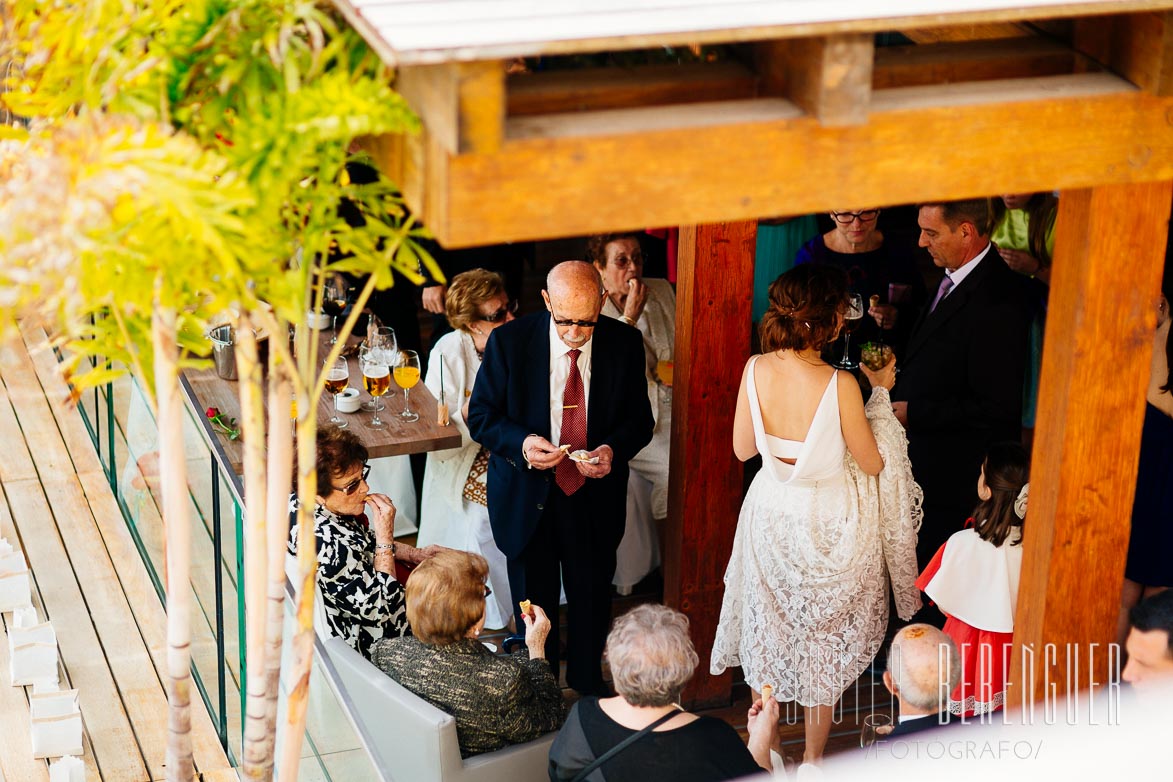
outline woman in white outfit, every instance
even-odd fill
[[[919,489],[912,480],[903,431],[892,412],[887,393],[896,376],[893,362],[875,374],[865,369],[874,389],[866,409],[855,377],[824,364],[819,353],[842,329],[847,287],[846,273],[834,267],[801,265],[781,276],[770,286],[770,307],[760,325],[763,354],[751,358],[744,371],[735,414],[733,440],[735,454],[744,461],[760,453],[764,461],[744,500],[725,578],[725,593],[711,661],[714,675],[739,664],[756,698],[764,685],[771,685],[778,701],[794,701],[805,707],[805,762],[820,759],[828,736],[834,704],[870,663],[882,643],[888,619],[888,573],[892,580],[899,614],[907,619],[917,607],[915,540],[920,511]]]
[[[483,555],[489,564],[489,583],[493,594],[487,599],[485,626],[491,629],[506,627],[513,614],[505,558],[495,544],[489,522],[486,493],[488,452],[471,439],[466,423],[467,406],[489,335],[494,329],[514,318],[515,305],[509,301],[501,275],[481,269],[474,269],[454,276],[445,300],[446,316],[454,330],[437,340],[431,354],[425,384],[435,397],[443,397],[449,409],[451,422],[462,433],[461,447],[427,453],[418,545],[438,544]]]
[[[659,372],[661,362],[673,362],[676,300],[673,288],[667,280],[642,277],[644,261],[637,235],[633,233],[614,233],[592,236],[587,243],[587,257],[599,271],[607,294],[601,314],[627,323],[640,331],[644,341],[648,395],[655,422],[652,441],[629,462],[630,471],[627,527],[618,551],[614,584],[621,594],[629,594],[634,586],[661,564],[659,526],[667,515],[668,474],[671,427],[671,374]]]

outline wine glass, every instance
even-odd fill
[[[397,384],[404,390],[405,402],[404,410],[400,414],[401,419],[408,423],[418,421],[420,415],[410,409],[409,392],[418,382],[420,378],[420,360],[417,352],[413,350],[404,350],[399,353],[400,360],[394,369],[394,377]]]
[[[893,729],[891,716],[884,714],[869,714],[863,718],[861,725],[860,744],[861,748],[866,748],[871,746],[879,739],[891,733]]]
[[[330,344],[335,344],[337,340],[337,317],[344,312],[349,302],[349,294],[354,289],[346,287],[340,277],[333,277],[326,281],[323,291],[322,311],[332,317],[332,329],[333,333]]]
[[[368,335],[368,339],[363,341],[360,346],[360,353],[373,347],[387,350],[391,356],[398,356],[398,344],[394,329],[390,327],[382,326],[376,328],[374,333]],[[380,410],[386,409],[378,398],[373,397],[360,405],[364,411],[375,411],[376,407]]]
[[[348,422],[338,417],[337,403],[338,395],[345,391],[349,383],[349,371],[347,359],[339,356],[334,362],[328,361],[323,364],[326,375],[325,389],[335,397],[335,406],[333,414],[329,422],[341,428],[348,426]]]
[[[389,391],[391,378],[390,355],[383,349],[370,348],[361,356],[364,387],[375,400],[374,416],[370,422],[371,428],[381,428],[386,425],[379,417],[380,407],[377,399]]]
[[[858,294],[849,294],[847,298],[847,306],[844,316],[845,343],[842,358],[834,365],[840,369],[853,370],[859,365],[851,360],[849,352],[850,339],[851,335],[862,323],[864,312],[862,296]]]

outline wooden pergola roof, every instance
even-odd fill
[[[1015,638],[1036,655],[1013,660],[1036,675],[1026,688],[1042,694],[1047,672],[1060,690],[1081,684],[1063,677],[1065,664],[1105,681],[1103,644],[1113,640],[1123,571],[1173,180],[1173,0],[1072,2],[1053,0],[894,0],[884,3],[760,0],[334,0],[397,74],[396,87],[423,119],[418,137],[371,139],[371,150],[442,244],[455,247],[669,225],[681,226],[669,516],[665,552],[665,600],[690,614],[700,657],[707,660],[741,495],[742,469],[728,448],[738,377],[748,349],[756,219],[817,211],[1059,189],[1060,202]],[[513,58],[720,42],[733,54],[717,62],[506,73]],[[728,675],[695,680],[693,701],[719,702],[730,694]],[[900,31],[919,45],[875,47],[875,32]],[[1044,644],[1080,644],[1043,656]]]

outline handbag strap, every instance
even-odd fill
[[[592,773],[603,764],[626,749],[635,742],[672,718],[684,711],[678,708],[665,714],[640,730],[614,746],[583,769],[573,778],[572,782],[582,782]]]

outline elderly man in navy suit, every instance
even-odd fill
[[[936,293],[914,327],[903,356],[897,356],[901,370],[891,394],[895,415],[906,426],[914,477],[924,490],[924,521],[918,537],[918,559],[922,569],[950,535],[962,527],[977,501],[975,485],[986,449],[991,442],[1021,439],[1021,416],[1030,311],[1023,279],[1008,267],[990,242],[991,214],[987,198],[923,205],[919,208],[920,245],[927,248],[935,264],[945,270]]]
[[[618,546],[625,528],[628,461],[650,441],[654,424],[646,389],[643,342],[636,328],[600,316],[604,293],[598,272],[588,262],[566,261],[553,268],[542,293],[548,312],[535,313],[499,327],[490,336],[469,404],[468,421],[471,437],[491,451],[487,480],[488,508],[495,541],[507,558],[511,591],[516,600],[528,599],[551,611],[558,603],[561,582],[565,589],[568,609],[567,685],[584,694],[606,694],[601,674],[601,658],[610,621],[611,587]],[[559,665],[559,630],[557,620],[546,642],[546,655],[556,673]]]

